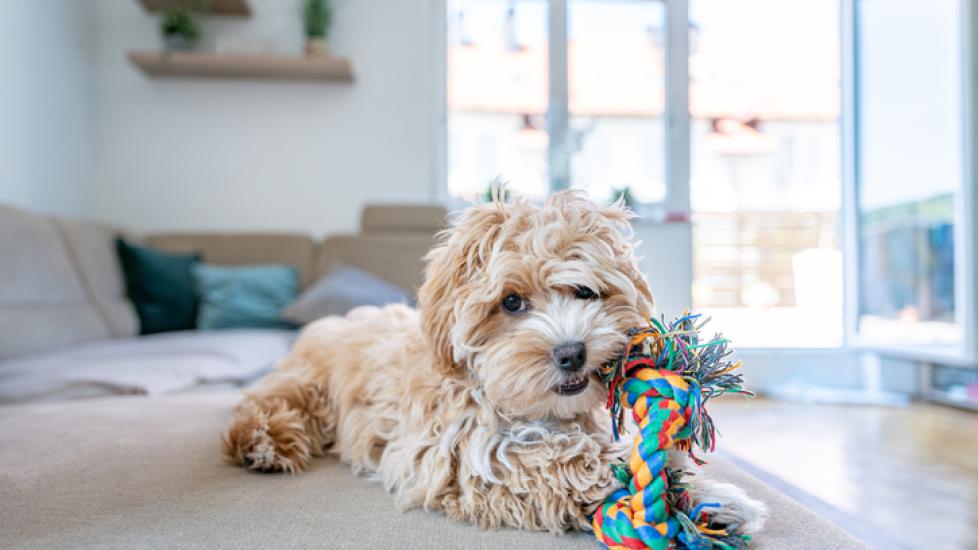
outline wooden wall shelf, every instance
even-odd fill
[[[291,57],[271,55],[222,54],[199,52],[172,52],[138,51],[128,53],[129,60],[146,74],[155,77],[177,77],[243,79],[296,80],[352,82],[353,78],[349,60],[339,58]]]
[[[246,0],[140,0],[141,4],[149,11],[154,12],[158,11],[165,7],[172,5],[193,7],[199,5],[206,8],[206,12],[216,15],[221,15],[245,17],[250,17],[252,14],[250,6]]]

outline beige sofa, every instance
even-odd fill
[[[205,332],[192,331],[137,337],[138,323],[133,307],[125,297],[122,274],[115,254],[114,239],[126,231],[95,223],[57,218],[46,218],[21,210],[0,206],[0,403],[127,393],[166,394],[209,383],[244,383],[268,368],[287,351],[294,332],[265,330]],[[361,231],[354,235],[333,235],[320,242],[302,234],[265,234],[175,233],[125,236],[167,251],[200,253],[204,261],[220,264],[279,263],[298,267],[302,285],[307,285],[338,263],[366,270],[411,292],[420,284],[423,257],[446,214],[443,208],[430,206],[370,206],[365,209]]]
[[[294,476],[255,474],[220,463],[218,439],[240,393],[191,380],[198,391],[160,382],[156,397],[51,393],[45,398],[102,395],[98,398],[0,405],[0,542],[3,548],[308,548],[597,548],[590,535],[579,533],[564,536],[512,531],[483,532],[473,526],[456,524],[435,513],[399,512],[377,483],[357,477],[331,457],[315,461],[310,471]],[[214,360],[213,370],[241,383],[243,374],[256,375],[287,350],[292,332],[205,332],[136,337],[136,319],[125,297],[111,242],[118,230],[97,224],[41,217],[16,209],[0,207],[0,387],[15,373],[37,384],[51,377],[114,365],[118,376],[146,371],[178,374]],[[329,237],[321,243],[303,235],[175,234],[144,236],[147,243],[166,249],[200,251],[206,261],[221,263],[280,262],[298,266],[306,284],[337,261],[364,269],[409,289],[420,283],[421,259],[444,212],[438,208],[368,207],[359,235]],[[772,512],[767,528],[755,541],[755,548],[840,549],[865,547],[846,532],[721,459],[713,459],[709,469],[715,477],[734,482],[768,504]],[[236,362],[252,363],[242,370]]]

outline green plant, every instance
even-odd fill
[[[624,187],[622,188],[615,188],[612,193],[613,201],[621,200],[625,206],[631,209],[634,209],[636,204],[636,200],[630,187]]]
[[[499,200],[505,203],[510,201],[512,197],[512,193],[507,186],[507,184],[497,178],[491,181],[489,185],[482,195],[482,200],[485,202],[492,202],[498,199]]]
[[[179,7],[172,7],[164,9],[162,16],[160,27],[161,32],[164,37],[172,37],[176,36],[184,38],[187,42],[191,43],[196,42],[200,35],[200,27],[194,14],[190,9]]]
[[[305,31],[307,38],[324,39],[327,35],[332,21],[333,11],[329,0],[304,0],[303,11],[303,18]]]

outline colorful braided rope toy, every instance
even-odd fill
[[[696,550],[745,548],[750,536],[734,534],[710,524],[708,510],[719,504],[702,503],[694,507],[683,480],[686,473],[666,467],[668,449],[687,451],[697,464],[704,464],[693,455],[694,446],[711,451],[715,449],[715,428],[704,406],[711,397],[729,393],[753,395],[743,388],[742,374],[736,372],[741,362],[731,360],[726,340],[718,335],[702,343],[699,332],[707,320],[687,313],[668,326],[653,317],[649,326],[632,329],[624,358],[605,367],[602,373],[609,388],[608,406],[611,411],[612,428],[617,441],[624,418],[624,408],[629,408],[638,429],[629,462],[614,465],[615,475],[624,486],[606,500],[594,514],[593,527],[596,538],[610,549],[630,549],[649,548],[660,550],[675,548]]]

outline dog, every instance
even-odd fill
[[[420,507],[487,528],[509,527],[558,533],[574,529],[591,530],[589,518],[604,499],[620,485],[609,466],[629,454],[628,441],[614,443],[604,405],[607,396],[597,372],[600,366],[618,358],[626,346],[626,330],[646,323],[653,309],[652,293],[636,262],[629,221],[632,214],[620,204],[599,207],[577,191],[556,192],[542,207],[518,198],[473,206],[457,215],[426,257],[426,277],[418,292],[418,310],[402,305],[356,308],[344,317],[326,317],[305,327],[290,354],[237,406],[232,425],[222,439],[225,460],[254,471],[295,473],[304,469],[313,458],[331,451],[361,474],[379,479],[402,508]],[[739,488],[696,476],[691,479],[693,501],[720,503],[710,520],[746,534],[760,530],[766,511]],[[671,466],[690,470],[681,452],[670,454]]]

